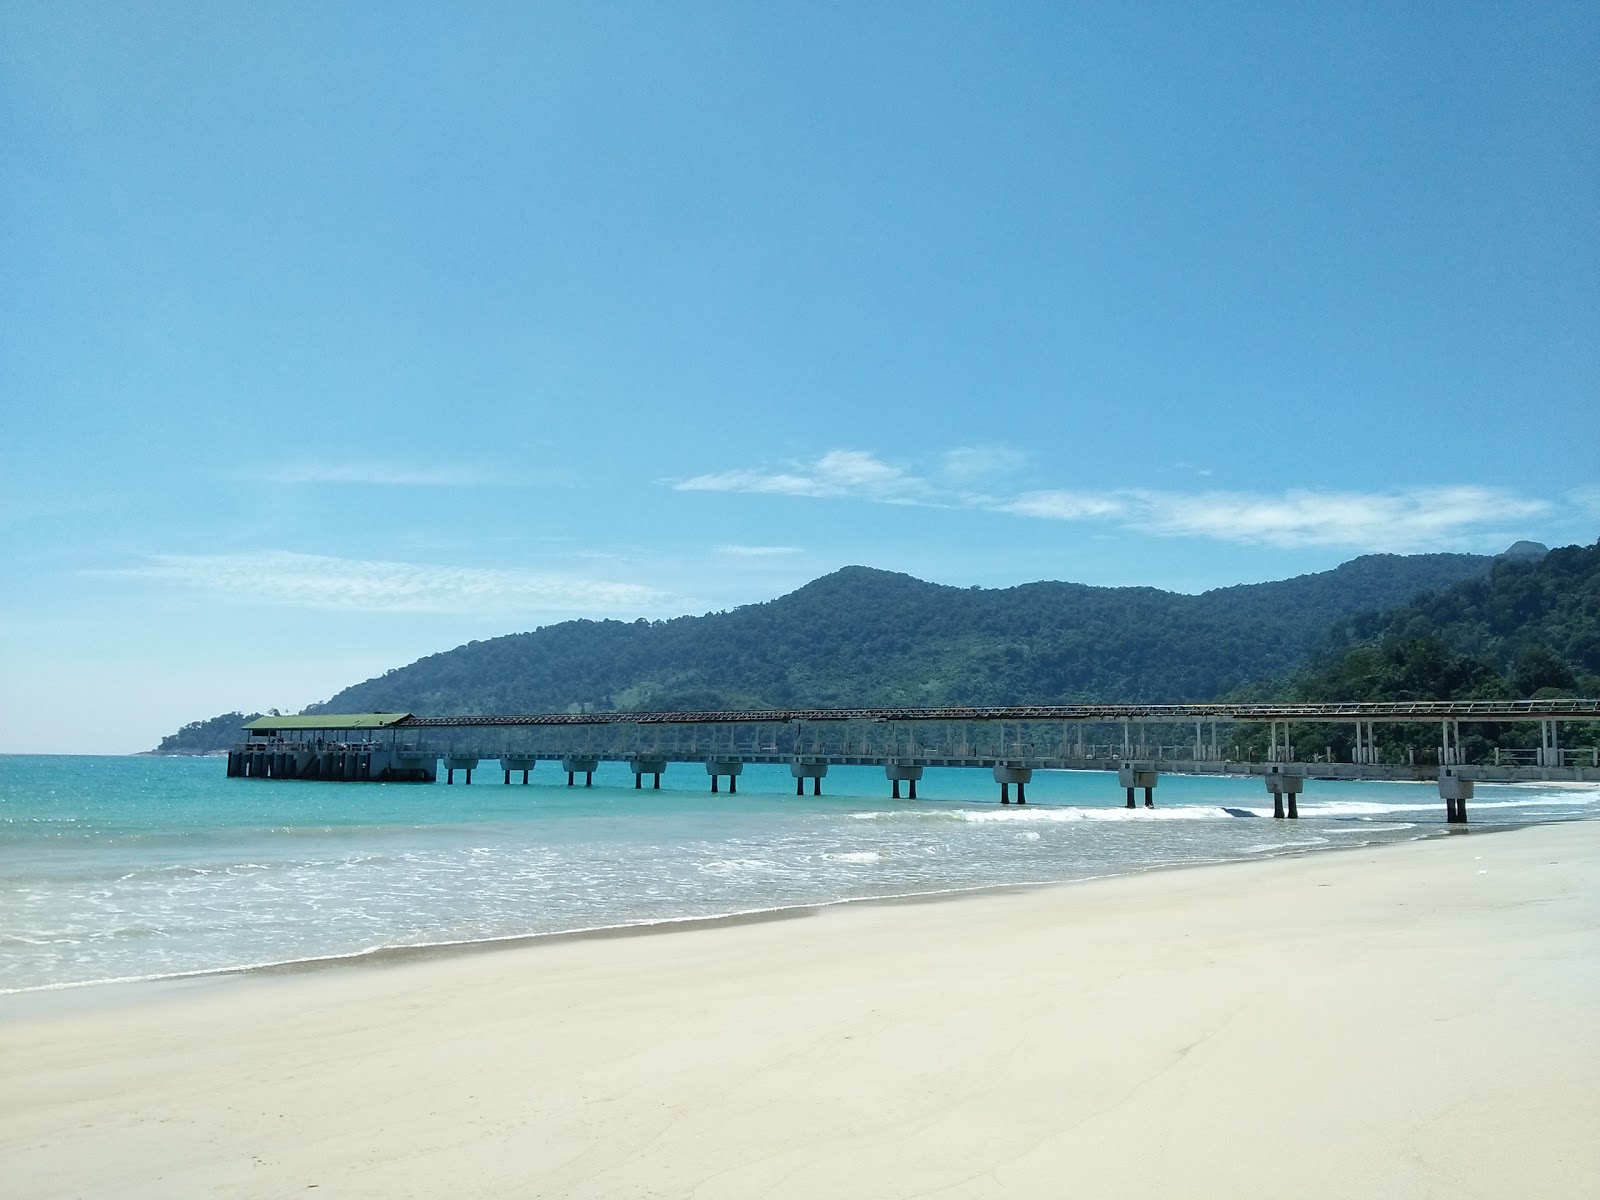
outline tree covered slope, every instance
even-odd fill
[[[1539,557],[1503,557],[1485,575],[1419,596],[1397,608],[1353,615],[1334,622],[1327,645],[1294,683],[1293,694],[1308,700],[1527,698],[1600,695],[1600,544],[1557,549]]]
[[[1371,555],[1324,572],[1282,581],[1225,588],[1194,596],[1143,588],[1107,588],[1045,581],[1006,589],[957,589],[865,567],[847,567],[775,600],[721,613],[656,622],[574,621],[458,647],[346,689],[310,711],[517,712],[569,710],[1050,703],[1079,701],[1172,702],[1214,699],[1241,684],[1278,678],[1303,665],[1339,618],[1403,603],[1425,591],[1484,576],[1492,559],[1465,555]]]

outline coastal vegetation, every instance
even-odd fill
[[[241,738],[243,725],[265,714],[232,712],[188,723],[175,732],[164,737],[153,753],[160,755],[201,755],[222,751]],[[274,709],[271,715],[281,715]]]
[[[517,712],[1056,703],[1084,701],[1175,702],[1212,699],[1244,684],[1274,679],[1301,666],[1322,645],[1332,622],[1368,609],[1393,607],[1420,593],[1488,573],[1491,559],[1464,555],[1373,555],[1316,574],[1189,595],[1146,588],[1041,582],[1003,589],[957,588],[867,567],[846,567],[775,600],[719,613],[654,622],[572,621],[458,647],[346,689],[310,711]]]
[[[1188,595],[1149,588],[1106,588],[1047,581],[1005,589],[955,588],[864,567],[846,567],[771,602],[665,621],[572,621],[457,647],[348,688],[309,712],[394,711],[457,713],[1111,702],[1171,703],[1220,699],[1367,700],[1507,698],[1600,694],[1600,545],[1554,550],[1522,544],[1499,558],[1463,555],[1363,556],[1327,572]],[[229,745],[249,716],[235,713],[192,723],[164,740],[157,753],[202,753]],[[1478,727],[1468,737],[1474,758],[1529,740],[1526,729]],[[1347,732],[1326,729],[1294,733],[1303,744],[1345,756]],[[1388,726],[1379,739],[1427,747],[1437,741],[1437,728]],[[1241,729],[1235,751],[1250,754],[1259,731]]]
[[[1393,609],[1357,613],[1334,621],[1323,645],[1301,670],[1257,688],[1239,688],[1235,698],[1290,699],[1304,702],[1509,699],[1600,696],[1600,543],[1498,558],[1485,575],[1425,593]],[[1532,726],[1475,724],[1463,734],[1467,761],[1485,761],[1498,748],[1524,747],[1538,740]],[[1352,733],[1336,727],[1309,728],[1291,727],[1290,739],[1347,758]],[[1377,732],[1380,745],[1429,747],[1439,739],[1436,725],[1386,725]],[[1568,745],[1595,745],[1598,729],[1574,725],[1567,729]],[[1235,748],[1242,754],[1258,749],[1260,731],[1240,729]]]

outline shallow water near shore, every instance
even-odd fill
[[[347,784],[226,778],[219,759],[0,756],[0,991],[161,977],[360,954],[377,949],[461,943],[756,912],[853,900],[1073,880],[1186,864],[1239,860],[1427,836],[1446,827],[1434,784],[1308,781],[1297,822],[1275,821],[1261,779],[1162,776],[1154,810],[1127,810],[1113,774],[1040,771],[1029,786],[1027,807],[1002,807],[986,771],[930,768],[915,800],[891,800],[880,768],[834,767],[823,784],[828,795],[796,797],[786,767],[748,766],[736,794],[710,794],[703,768],[674,763],[659,790],[635,791],[625,764],[603,764],[592,788],[568,788],[552,763],[540,765],[528,787],[483,770],[471,786]],[[1469,811],[1475,830],[1600,816],[1600,786],[1480,784]]]

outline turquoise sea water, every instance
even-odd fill
[[[1038,772],[1026,807],[1002,807],[986,771],[930,769],[915,800],[890,801],[881,768],[833,768],[822,797],[797,798],[786,767],[747,766],[738,794],[710,794],[704,770],[684,763],[669,768],[661,791],[635,791],[624,764],[603,764],[593,789],[567,788],[552,764],[542,764],[527,787],[483,771],[472,785],[386,785],[226,779],[221,759],[0,756],[0,991],[162,976],[357,954],[378,948],[452,943],[1010,884],[1066,881],[1186,863],[1224,861],[1425,836],[1447,828],[1434,784],[1308,782],[1299,822],[1275,821],[1261,779],[1162,777],[1155,811],[1126,810],[1114,775],[1098,772]],[[1481,785],[1469,811],[1474,829],[1600,816],[1600,787]]]

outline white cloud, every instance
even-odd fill
[[[1370,550],[1415,551],[1455,545],[1545,512],[1549,505],[1502,490],[1472,485],[1410,489],[1385,493],[1290,491],[1279,495],[1224,492],[1197,493],[1135,492],[1129,494],[1137,507],[1129,522],[1150,532],[1170,536],[1195,536],[1280,547],[1341,546]]]
[[[1464,484],[1452,487],[1417,488],[1385,493],[1294,491],[1277,494],[1212,491],[1195,493],[1134,489],[1102,494],[1065,491],[1030,492],[995,508],[1019,515],[1066,521],[1112,519],[1131,529],[1162,536],[1207,538],[1222,541],[1290,548],[1330,546],[1403,552],[1458,545],[1546,511],[1549,505],[1499,489]]]
[[[714,547],[714,552],[719,556],[739,558],[761,558],[794,555],[802,552],[800,547],[788,546],[774,546],[724,544]]]
[[[925,482],[867,452],[847,449],[834,449],[810,464],[794,464],[783,470],[738,470],[700,475],[674,484],[675,490],[776,494],[809,497],[858,497],[890,502],[913,503],[932,491]]]
[[[1501,539],[1521,536],[1521,523],[1550,511],[1551,504],[1504,489],[1475,485],[1400,488],[1381,492],[1294,490],[1278,493],[1136,489],[1042,489],[985,495],[967,482],[981,477],[993,494],[999,477],[1027,462],[1027,454],[1004,446],[966,446],[944,452],[932,477],[946,481],[944,486],[862,450],[836,449],[807,464],[792,464],[779,471],[739,470],[700,476],[675,484],[679,490],[776,493],[805,497],[836,497],[973,509],[1062,522],[1096,522],[1144,534],[1292,548],[1325,546],[1367,551],[1409,552],[1455,548],[1488,548]],[[1600,510],[1600,488],[1581,488],[1566,497],[1575,508]]]
[[[1570,503],[1577,508],[1584,519],[1600,519],[1600,486],[1584,486],[1569,490],[1566,495]]]
[[[1126,513],[1128,508],[1127,500],[1114,493],[1093,493],[1065,490],[1045,490],[1024,493],[1009,501],[995,503],[991,506],[994,510],[1024,516],[1065,521],[1112,518]]]
[[[992,480],[1021,470],[1030,463],[1031,454],[1005,445],[993,444],[956,447],[946,451],[940,456],[940,472],[943,477],[957,481]]]
[[[256,478],[264,482],[291,485],[347,485],[457,487],[491,486],[509,482],[477,467],[461,465],[421,466],[403,466],[369,461],[337,462],[315,462],[283,464],[260,472]]]
[[[560,573],[506,568],[477,568],[349,559],[276,550],[253,554],[157,555],[140,567],[95,573],[148,580],[240,599],[295,608],[363,612],[475,614],[550,612],[634,613],[663,606],[669,597],[649,587]]]

